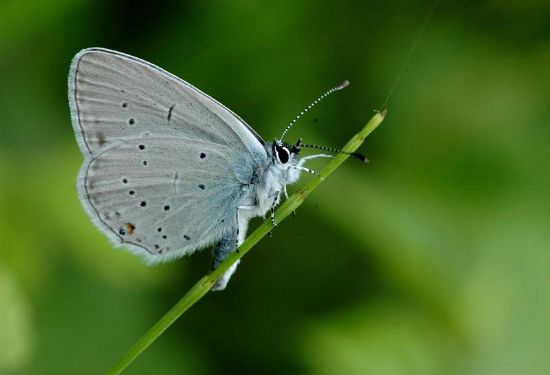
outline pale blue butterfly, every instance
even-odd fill
[[[73,59],[69,75],[69,99],[72,121],[79,146],[85,157],[77,182],[81,202],[94,223],[117,245],[141,256],[150,264],[171,260],[215,244],[213,269],[243,242],[250,218],[264,215],[278,204],[282,193],[286,194],[286,185],[297,182],[301,171],[313,172],[303,166],[305,161],[330,155],[321,154],[298,158],[301,147],[310,147],[339,152],[338,150],[303,144],[299,141],[294,145],[285,144],[281,140],[301,114],[289,124],[280,138],[272,142],[266,142],[238,116],[217,101],[175,76],[150,63],[119,52],[98,48],[81,50]],[[234,264],[214,285],[214,290],[223,290],[238,264]],[[323,98],[348,85],[347,81],[325,93],[304,110],[302,114]]]

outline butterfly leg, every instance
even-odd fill
[[[278,203],[279,204],[281,191],[276,191],[274,195],[275,195],[275,197],[271,206],[271,221],[274,229],[277,225],[275,219],[275,208]],[[272,231],[270,231],[269,234],[270,237],[272,237]]]
[[[310,173],[315,175],[319,175],[319,173],[318,172],[311,169],[305,167],[293,166],[291,166],[287,167],[293,169]]]
[[[270,217],[273,227],[276,227],[277,225],[275,219],[275,205],[274,203],[271,207],[271,217]]]
[[[321,154],[313,155],[304,157],[299,159],[298,163],[295,165],[290,165],[288,166],[287,184],[292,184],[298,181],[299,178],[302,171],[317,175],[319,175],[319,173],[313,170],[304,167],[305,162],[312,159],[321,158],[333,158],[333,155]]]

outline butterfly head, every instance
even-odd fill
[[[294,159],[299,153],[301,148],[301,144],[302,140],[300,138],[295,145],[291,145],[283,142],[279,140],[275,140],[272,145],[272,156],[275,162],[282,165],[285,165]]]

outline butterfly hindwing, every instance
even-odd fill
[[[178,137],[156,137],[152,136],[130,140],[101,152],[83,165],[78,183],[82,199],[89,212],[103,232],[116,242],[145,257],[150,262],[156,262],[187,254],[220,240],[227,232],[236,227],[236,208],[241,197],[243,181],[253,175],[253,164],[247,163],[245,154],[239,155],[224,147],[213,147],[210,143],[193,141]]]

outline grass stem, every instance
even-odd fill
[[[206,294],[208,293],[216,281],[233,263],[251,250],[272,228],[271,220],[265,220],[243,243],[236,252],[232,253],[218,268],[203,277],[162,317],[144,334],[116,364],[107,374],[119,374],[130,364],[185,312]],[[350,154],[337,154],[320,172],[320,174],[311,180],[302,188],[282,204],[276,211],[276,222],[280,223],[301,205],[311,192],[317,187],[348,158]],[[355,152],[362,144],[367,136],[384,120],[385,112],[378,112],[373,116],[362,130],[349,140],[342,150],[351,153]]]

